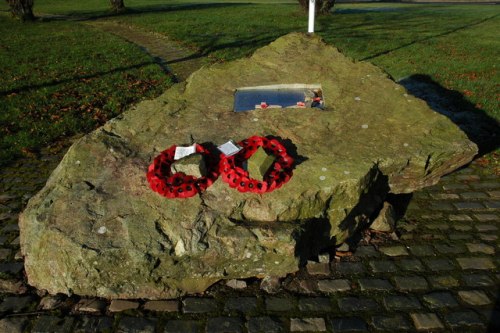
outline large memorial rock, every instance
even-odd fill
[[[451,121],[429,109],[425,102],[409,95],[380,69],[368,63],[354,62],[317,38],[299,34],[290,34],[257,51],[249,58],[203,68],[191,76],[186,83],[176,85],[154,100],[143,102],[76,142],[53,173],[43,190],[31,199],[20,219],[21,243],[29,284],[52,293],[72,293],[113,298],[165,298],[203,291],[219,279],[273,276],[281,276],[297,270],[299,265],[320,249],[343,241],[368,222],[388,193],[408,193],[437,182],[441,176],[469,162],[478,150]],[[201,195],[186,199],[167,199],[150,190],[146,178],[147,167],[158,153],[172,145],[209,142],[219,145],[231,139],[238,141],[253,135],[280,137],[297,161],[293,176],[281,189],[262,195],[237,192],[219,179]],[[235,88],[284,83],[321,84],[326,109],[265,109],[236,113],[232,111]]]

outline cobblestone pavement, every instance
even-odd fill
[[[42,187],[64,153],[65,148],[54,154],[47,149],[38,157],[26,158],[0,171],[0,332],[290,332],[412,332],[421,331],[444,332],[500,332],[499,284],[500,280],[498,252],[500,219],[500,179],[476,162],[460,171],[443,178],[439,184],[415,193],[402,220],[398,222],[397,232],[392,234],[363,231],[351,246],[316,257],[297,273],[282,279],[251,279],[218,283],[203,294],[171,300],[150,301],[146,300],[109,300],[63,295],[48,295],[27,285],[23,270],[23,259],[19,250],[18,215],[30,197]]]

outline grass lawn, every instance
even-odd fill
[[[121,111],[129,104],[142,98],[156,95],[171,83],[152,60],[136,47],[77,22],[45,21],[29,24],[13,23],[5,14],[0,17],[0,29],[10,33],[0,35],[0,80],[1,84],[0,103],[0,162],[23,149],[32,149],[45,145],[60,136],[89,130]],[[484,5],[464,5],[372,3],[368,4],[337,4],[333,15],[321,17],[317,20],[316,31],[326,40],[354,59],[370,61],[380,66],[397,79],[417,74],[425,75],[445,88],[459,92],[472,104],[494,118],[500,119],[499,73],[497,69],[500,41],[496,33],[500,20],[500,7]],[[192,0],[124,0],[128,10],[120,15],[109,15],[107,1],[91,0],[74,2],[65,0],[36,0],[35,12],[114,20],[164,34],[193,48],[216,61],[226,61],[251,54],[254,50],[291,31],[305,31],[308,19],[300,10],[296,1]],[[6,10],[5,2],[0,2],[0,10]]]

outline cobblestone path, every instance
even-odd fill
[[[208,58],[198,54],[197,52],[182,46],[178,43],[171,40],[163,35],[143,30],[138,27],[126,25],[110,20],[97,20],[85,22],[101,30],[121,37],[139,46],[156,60],[160,66],[173,75],[178,82],[186,80],[190,74],[202,67],[203,65],[208,63]]]
[[[250,332],[414,332],[421,331],[444,332],[500,332],[499,285],[500,280],[498,251],[500,219],[500,179],[477,163],[446,177],[437,185],[415,193],[403,220],[399,222],[397,232],[393,234],[362,232],[360,240],[341,256],[339,252],[322,255],[295,274],[280,281],[251,279],[217,284],[204,294],[171,300],[152,301],[144,300],[109,300],[60,295],[49,295],[27,286],[23,273],[23,259],[19,250],[19,233],[17,219],[27,200],[42,187],[64,153],[64,149],[55,155],[46,150],[37,158],[26,158],[0,171],[0,332]]]

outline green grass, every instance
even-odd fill
[[[47,20],[30,24],[14,23],[4,15],[0,17],[0,29],[10,32],[0,35],[0,80],[1,84],[0,107],[0,163],[24,149],[36,149],[62,136],[90,130],[116,114],[138,99],[155,96],[169,85],[169,81],[153,61],[136,47],[79,23]],[[500,23],[500,7],[481,5],[373,4],[338,4],[332,16],[319,17],[316,27],[317,33],[350,57],[375,63],[397,79],[413,75],[425,75],[445,88],[459,92],[471,103],[493,118],[500,119],[499,75],[497,67],[500,44],[496,31]],[[226,61],[249,55],[258,48],[291,31],[305,31],[307,18],[300,10],[296,1],[194,0],[126,0],[127,11],[119,15],[110,15],[107,1],[91,0],[74,2],[66,0],[36,0],[35,14],[46,13],[115,20],[167,35],[217,61]],[[0,10],[6,10],[5,2],[0,2]]]
[[[123,111],[127,106],[141,99],[156,96],[172,83],[155,62],[137,47],[114,37],[80,24],[67,22],[44,22],[21,24],[0,15],[0,30],[7,32],[0,35],[0,164],[6,163],[22,153],[35,151],[62,137],[92,130]]]

